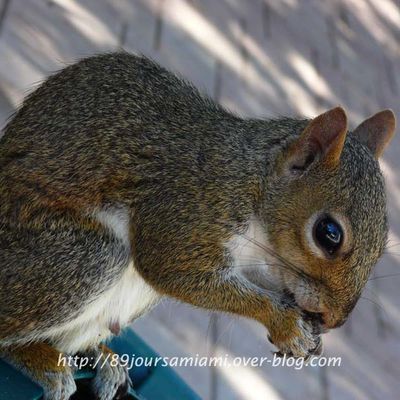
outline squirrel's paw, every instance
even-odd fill
[[[299,313],[294,310],[291,312],[287,312],[285,316],[285,321],[275,328],[275,334],[271,331],[270,340],[278,349],[278,355],[286,354],[290,356],[307,358],[313,356],[318,356],[322,354],[323,348],[321,337],[321,329],[315,321],[305,318]]]
[[[45,379],[39,383],[43,386],[44,395],[43,396],[43,400],[68,400],[77,389],[74,379],[72,371],[68,368],[60,372],[55,372],[53,371],[44,373]]]
[[[111,366],[108,362],[101,368],[97,369],[95,377],[93,383],[93,390],[97,399],[100,400],[107,400],[116,399],[124,397],[127,393],[131,384],[131,382],[126,368],[119,365],[117,366]]]
[[[103,355],[104,359],[100,361],[96,369],[96,374],[92,384],[93,392],[98,400],[109,400],[123,398],[127,393],[132,383],[128,373],[128,370],[119,363],[117,357],[108,358],[107,353]]]

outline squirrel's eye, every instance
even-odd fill
[[[319,247],[326,251],[328,254],[333,255],[340,247],[342,243],[343,239],[343,231],[340,225],[334,220],[328,216],[324,216],[315,223],[314,230],[314,238]]]

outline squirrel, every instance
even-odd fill
[[[43,387],[45,400],[67,400],[76,391],[72,367],[58,364],[59,354],[105,354],[110,350],[102,343],[167,296],[202,308],[231,313],[256,320],[267,328],[270,341],[283,353],[299,358],[322,354],[321,333],[342,325],[355,305],[374,265],[384,250],[388,230],[384,180],[377,160],[395,133],[395,118],[391,109],[378,112],[349,132],[346,111],[338,106],[312,118],[244,119],[220,106],[186,81],[144,57],[121,52],[91,56],[72,64],[45,80],[25,101],[6,126],[0,144],[0,355]],[[109,400],[130,382],[125,369],[104,364],[93,379],[93,390],[100,400]]]

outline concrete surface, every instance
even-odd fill
[[[121,47],[134,52],[142,52],[187,78],[226,106],[246,116],[313,115],[333,105],[341,104],[348,110],[353,124],[387,106],[399,113],[400,67],[400,10],[398,1],[390,0],[247,0],[116,0],[0,0],[0,127],[25,95],[50,73],[84,56]],[[400,391],[400,297],[399,293],[400,179],[396,172],[400,166],[400,132],[381,161],[387,180],[391,234],[388,248],[348,323],[325,337],[326,355],[342,356],[342,367],[308,368],[298,371],[288,368],[177,368],[178,372],[205,399],[323,399],[398,399]],[[267,343],[265,330],[254,322],[228,316],[212,314],[170,301],[166,301],[133,325],[137,331],[163,355],[203,355],[258,356],[269,355],[272,348]]]

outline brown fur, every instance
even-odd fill
[[[29,96],[6,128],[0,147],[0,343],[21,343],[53,327],[76,318],[90,301],[97,299],[121,277],[132,259],[141,276],[158,292],[200,307],[234,313],[257,320],[268,328],[272,340],[282,352],[302,356],[320,352],[320,336],[323,326],[334,327],[346,320],[384,246],[387,232],[385,194],[382,176],[375,158],[377,143],[387,143],[391,136],[391,115],[386,112],[379,140],[364,142],[348,132],[345,112],[338,107],[310,121],[288,118],[273,120],[246,120],[232,114],[202,95],[193,87],[145,58],[117,52],[85,59],[53,76]],[[272,289],[245,279],[233,269],[231,256],[225,245],[235,235],[243,235],[254,215],[260,220],[274,250],[273,256],[285,264],[284,268],[270,267],[282,283]],[[334,259],[317,257],[309,248],[303,229],[314,212],[339,213],[349,224],[344,253]],[[95,209],[122,206],[129,210],[130,246],[129,251],[91,216]],[[300,282],[305,282],[319,302],[316,306],[325,319],[309,318],[287,290]],[[15,364],[22,362],[28,371],[44,368],[28,357],[23,359],[15,352]],[[380,124],[373,118],[360,132]],[[52,370],[53,359],[43,356],[44,363]]]

